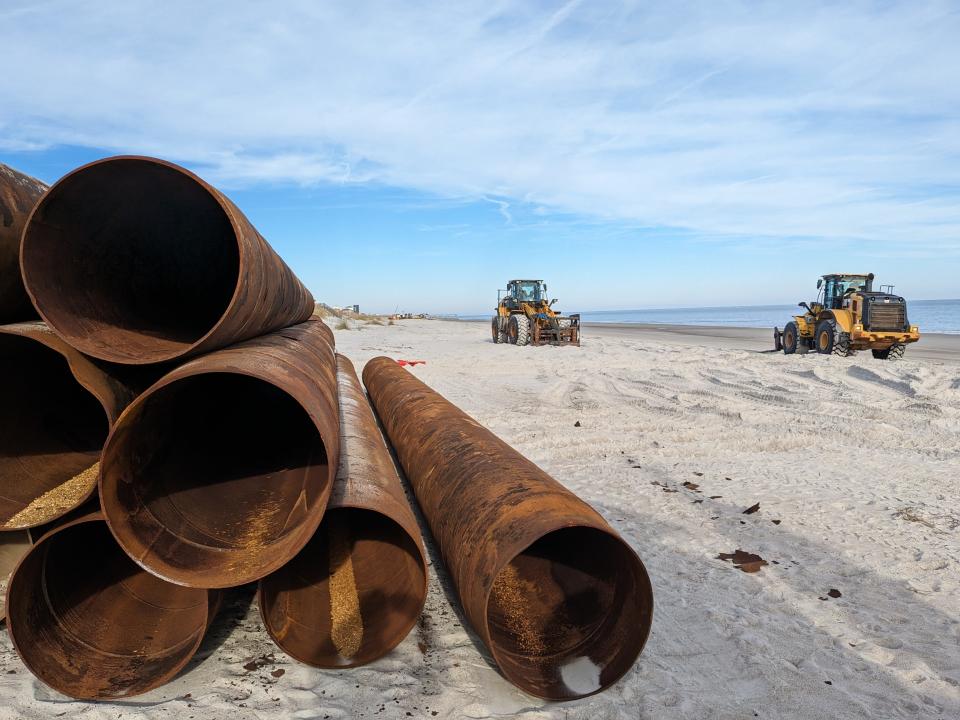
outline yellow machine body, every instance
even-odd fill
[[[873,274],[837,274],[824,275],[817,283],[819,294],[815,302],[799,304],[806,312],[794,316],[782,332],[775,327],[776,349],[783,349],[785,353],[813,351],[826,354],[851,355],[860,350],[873,350],[876,358],[901,357],[906,345],[916,342],[920,339],[919,327],[908,322],[906,300],[892,293],[892,286],[882,286],[880,291],[873,291]]]

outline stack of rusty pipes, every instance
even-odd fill
[[[7,592],[8,629],[25,664],[45,683],[75,698],[107,699],[147,692],[175,676],[196,651],[226,588],[258,580],[260,613],[272,638],[290,656],[319,668],[343,668],[369,663],[395,648],[417,621],[426,599],[427,566],[421,532],[370,405],[350,360],[334,354],[333,333],[313,315],[314,299],[233,203],[198,177],[167,161],[122,156],[92,163],[68,174],[33,203],[20,202],[19,289],[42,319],[0,327],[0,362],[13,399],[0,414],[0,481],[6,489],[0,519],[12,542],[0,546],[0,558],[19,559]],[[630,668],[646,640],[652,616],[651,584],[639,559],[594,510],[388,358],[368,362],[363,379],[458,590],[466,615],[507,679],[532,695],[553,699],[582,697],[607,687]]]

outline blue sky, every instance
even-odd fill
[[[0,5],[4,58],[15,58],[0,89],[0,160],[51,183],[77,164],[111,154],[152,154],[186,165],[228,193],[321,300],[336,304],[355,302],[372,311],[484,312],[507,278],[543,276],[564,310],[780,303],[810,296],[817,274],[832,271],[872,271],[911,298],[960,297],[960,2],[554,2],[373,3],[369,2],[79,2],[72,0],[4,0]]]

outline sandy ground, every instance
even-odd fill
[[[420,624],[394,653],[362,669],[332,672],[310,669],[282,655],[264,634],[250,588],[235,592],[191,667],[169,686],[126,703],[74,703],[40,685],[22,666],[5,634],[0,639],[0,718],[403,718],[414,717],[631,718],[960,718],[960,509],[960,367],[914,356],[895,364],[869,357],[785,356],[627,333],[586,336],[582,349],[493,345],[485,325],[430,320],[336,332],[338,347],[358,365],[379,354],[428,361],[413,371],[596,507],[641,555],[652,577],[657,604],[652,634],[643,655],[623,680],[602,694],[580,701],[553,705],[525,696],[502,679],[466,628],[433,547],[429,598]],[[761,555],[769,564],[751,575],[716,557],[739,549]]]
[[[759,352],[770,351],[773,347],[773,337],[772,328],[753,328],[713,326],[599,323],[587,323],[584,330],[590,337],[622,337],[649,342],[677,344],[717,348],[751,350]],[[960,334],[922,333],[920,342],[909,345],[906,352],[911,359],[936,360],[949,363],[960,363]]]

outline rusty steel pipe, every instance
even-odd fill
[[[455,585],[468,620],[488,648],[505,677],[527,693],[547,699],[571,699],[593,694],[611,685],[630,668],[644,646],[652,621],[653,599],[649,578],[639,557],[593,509],[527,459],[389,358],[372,359],[362,372],[367,391],[412,486]]]
[[[100,480],[101,502],[108,524],[121,546],[140,566],[171,582],[195,587],[224,588],[255,581],[280,568],[304,547],[320,523],[334,480],[339,454],[339,431],[335,357],[320,320],[313,320],[188,361],[159,380],[128,407],[111,431],[102,453]]]
[[[0,532],[0,622],[5,621],[5,605],[7,585],[9,577],[21,559],[30,549],[34,545],[35,537],[32,530],[21,530],[17,531]]]
[[[391,457],[351,362],[339,354],[337,358],[341,427],[340,467],[323,521],[308,545],[287,565],[260,581],[258,600],[264,624],[276,644],[289,655],[312,666],[327,668],[355,667],[380,658],[399,644],[416,623],[426,599],[427,583],[426,561],[419,529]]]
[[[0,163],[0,323],[10,323],[37,318],[37,312],[32,305],[23,285],[19,263],[20,245],[22,232],[30,213],[47,188],[44,183]]]
[[[20,257],[24,283],[36,309],[56,333],[78,349],[94,357],[123,364],[146,364],[177,360],[207,352],[309,319],[315,307],[310,293],[241,212],[227,197],[186,169],[158,159],[123,156],[96,161],[71,172],[53,185],[35,208],[24,231]]]
[[[0,531],[22,530],[47,523],[79,506],[96,490],[99,455],[110,426],[126,406],[147,383],[143,372],[137,369],[114,367],[89,359],[68,345],[39,321],[0,326],[0,495]]]
[[[160,686],[176,675],[192,659],[219,605],[219,592],[178,586],[143,571],[118,546],[98,512],[64,524],[41,537],[20,562],[10,578],[7,596],[7,626],[14,645],[23,662],[43,683],[72,698],[90,700],[121,698],[143,693]]]

